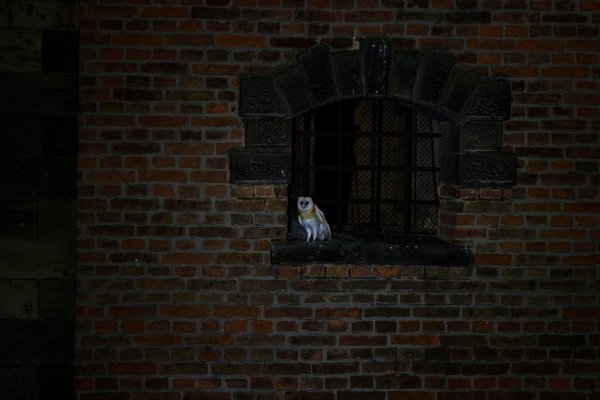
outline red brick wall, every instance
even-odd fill
[[[595,399],[600,397],[600,193],[599,38],[600,4],[595,1],[400,0],[308,1],[249,0],[189,2],[101,2],[81,4],[81,54],[77,300],[77,392],[79,400],[200,399],[440,399]],[[397,47],[439,46],[455,55],[461,68],[511,81],[513,97],[512,119],[505,124],[504,148],[518,154],[518,183],[513,189],[441,187],[440,234],[475,247],[474,267],[320,265],[300,267],[269,265],[269,241],[286,236],[286,186],[229,185],[227,150],[243,146],[243,129],[237,110],[237,83],[240,73],[263,74],[283,65],[301,50],[317,43],[347,47],[355,36],[388,36]]]

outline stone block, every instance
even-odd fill
[[[48,1],[38,0],[16,0],[4,2],[0,5],[0,26],[16,29],[76,29],[79,25],[79,3],[75,0]]]
[[[266,183],[287,184],[290,180],[291,156],[289,152],[254,152],[237,149],[233,149],[230,153],[230,162],[231,180],[235,183]]]
[[[403,99],[410,100],[413,96],[414,87],[417,75],[423,59],[423,52],[416,50],[394,50],[392,55],[391,64],[391,70],[389,80],[389,95]]]
[[[38,314],[38,286],[36,280],[0,280],[0,318],[9,319],[30,319],[37,318]]]
[[[40,318],[74,318],[74,297],[75,289],[74,280],[70,279],[61,279],[59,280],[40,280],[38,285],[39,301],[37,312]]]
[[[2,184],[0,188],[0,197],[7,199],[20,200],[28,200],[40,198],[71,199],[76,198],[76,162],[74,158],[65,158],[49,160],[24,159],[8,159],[0,160],[0,180]]]
[[[338,97],[346,99],[356,97],[363,97],[365,93],[362,66],[361,52],[357,50],[345,50],[341,51],[330,52],[330,56],[337,85]]]
[[[38,367],[34,365],[0,365],[0,399],[13,400],[39,400],[38,393]]]
[[[450,54],[444,51],[437,49],[427,49],[417,79],[415,90],[415,100],[431,107],[435,107],[440,99],[444,88],[449,77],[455,65],[455,58]]]
[[[79,31],[73,30],[44,30],[42,36],[42,72],[73,74],[77,74],[79,62]]]
[[[240,116],[250,116],[273,115],[286,116],[288,112],[283,102],[276,90],[274,85],[270,78],[266,77],[254,77],[242,76],[240,79]]]
[[[292,120],[287,118],[279,118],[267,117],[265,118],[250,118],[245,120],[246,130],[246,147],[255,149],[284,148],[289,148],[291,145],[291,138]]]
[[[368,38],[360,42],[363,59],[365,77],[366,91],[368,95],[383,95],[387,94],[387,87],[390,61],[392,57],[392,48],[390,44],[387,40],[379,38]]]
[[[41,153],[41,137],[42,125],[40,116],[26,115],[0,115],[0,125],[2,128],[2,134],[0,134],[0,155],[12,157],[29,157],[27,158],[39,157]]]
[[[52,362],[52,364],[39,365],[39,400],[68,399],[72,399],[74,391],[74,382],[73,378],[74,374],[74,368],[73,363],[56,364]]]
[[[76,202],[73,200],[58,200],[56,201],[42,201],[39,205],[39,232],[40,238],[55,239],[67,239],[76,237],[76,219],[77,215],[76,208]]]
[[[482,151],[499,151],[501,147],[502,134],[503,130],[503,121],[485,120],[472,120],[459,123],[459,152]]]
[[[0,185],[0,198],[19,200],[31,200],[37,198],[39,192],[38,187],[39,161],[32,159],[0,159],[0,181],[3,185]]]
[[[458,169],[459,185],[467,187],[496,186],[513,186],[516,182],[516,154],[507,152],[472,152],[458,154]]]
[[[314,107],[315,103],[307,83],[307,78],[302,67],[298,65],[294,65],[279,73],[273,77],[273,82],[281,94],[288,106],[288,110],[295,116],[302,114]]]
[[[77,150],[77,117],[74,115],[46,115],[42,116],[42,155],[45,157],[75,157]]]
[[[0,238],[37,238],[39,225],[38,222],[38,202],[34,201],[20,201],[0,200]]]
[[[481,85],[480,79],[475,75],[467,71],[456,68],[454,68],[444,89],[440,107],[443,111],[460,116]]]
[[[401,235],[383,234],[375,237],[371,235],[366,239],[357,234],[340,234],[335,236],[330,240],[307,243],[303,240],[292,239],[284,242],[273,242],[271,246],[271,263],[276,264],[306,264],[315,263],[355,264],[412,265],[422,264],[429,265],[469,265],[472,259],[472,255],[469,250],[461,246],[454,245],[434,236]]]
[[[9,239],[0,239],[0,274],[0,279],[62,279],[74,276],[75,268],[75,242],[66,240],[43,240]]]
[[[49,114],[63,114],[68,113],[73,114],[77,113],[78,83],[76,76],[66,74],[9,73],[0,75],[0,85],[3,89],[0,93],[0,113],[17,114],[34,114],[38,113]]]
[[[306,52],[299,55],[298,60],[301,64],[306,72],[307,77],[310,90],[315,102],[319,106],[336,100],[336,89],[333,72],[329,55],[329,49],[325,46],[318,46],[312,48]]]
[[[41,72],[41,66],[42,31],[37,30],[21,30],[4,30],[0,36],[0,72]]]
[[[439,152],[440,170],[440,183],[456,184],[457,180],[457,160],[456,153],[458,153],[459,143],[459,137],[457,123],[448,123],[443,125],[443,132],[441,140]]]
[[[73,321],[69,319],[52,319],[36,320],[2,319],[0,323],[0,358],[4,363],[25,364],[33,363],[38,364],[68,364],[73,362]]]
[[[510,118],[511,112],[511,91],[510,84],[507,80],[487,79],[483,81],[481,86],[477,92],[476,96],[469,106],[466,115],[468,118],[489,119],[500,119],[505,120]]]
[[[42,160],[40,164],[38,191],[40,197],[48,199],[75,199],[77,188],[77,172],[75,159],[69,158],[62,159]]]

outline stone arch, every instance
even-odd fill
[[[515,154],[501,151],[503,122],[510,118],[511,96],[510,84],[505,80],[479,77],[456,66],[455,56],[443,50],[433,48],[421,50],[393,48],[386,38],[369,38],[360,40],[358,49],[333,50],[326,46],[316,46],[298,55],[295,62],[270,76],[240,76],[239,112],[244,121],[246,144],[244,148],[233,149],[230,154],[230,181],[237,183],[286,184],[290,182],[291,170],[291,123],[293,118],[311,110],[327,104],[348,99],[366,97],[385,97],[395,99],[413,107],[417,107],[454,122],[450,132],[444,135],[441,153],[442,170],[441,183],[470,187],[489,186],[513,186],[516,179],[516,159]]]

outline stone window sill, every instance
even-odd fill
[[[466,247],[452,244],[436,236],[424,235],[404,235],[386,234],[378,235],[356,234],[334,234],[331,240],[307,243],[303,240],[290,239],[286,241],[273,242],[271,246],[271,260],[273,264],[300,264],[323,263],[348,264],[422,265],[436,265],[445,266],[470,265],[472,260],[471,250]]]

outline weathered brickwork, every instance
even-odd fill
[[[307,1],[227,0],[142,2],[102,0],[81,3],[78,251],[76,307],[76,391],[79,400],[205,399],[210,400],[274,399],[389,400],[414,399],[600,399],[600,94],[600,5],[595,1],[403,0]],[[435,45],[452,55],[461,69],[483,78],[505,79],[511,85],[511,116],[502,126],[502,151],[517,155],[517,183],[514,187],[440,187],[439,235],[474,249],[473,267],[369,265],[270,265],[270,241],[286,238],[288,205],[286,185],[230,184],[229,150],[245,147],[245,126],[239,111],[240,75],[269,76],[292,62],[299,53],[319,43],[338,50],[351,47],[354,37],[387,37],[395,48],[424,49]]]
[[[244,399],[248,398],[391,399],[520,398],[524,399],[557,398],[586,399],[598,386],[598,268],[484,267],[317,265],[304,266],[211,266],[182,268],[163,266],[148,268],[147,273],[132,270],[117,277],[117,268],[97,268],[94,276],[84,276],[85,292],[94,293],[95,303],[80,309],[82,357],[78,382],[82,398]]]

